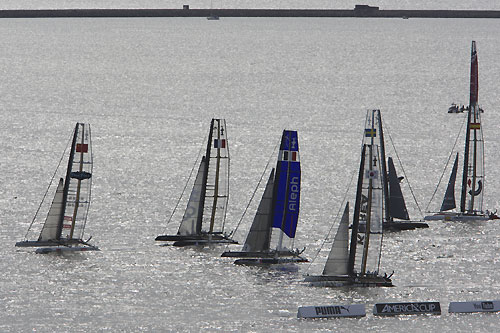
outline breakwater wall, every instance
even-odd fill
[[[37,10],[0,10],[0,18],[50,18],[93,17],[91,18],[106,17],[206,17],[210,15],[216,15],[220,17],[361,17],[384,18],[496,18],[500,18],[500,11],[492,10],[386,10],[380,10],[376,7],[368,7],[366,8],[356,9],[351,10],[345,9],[191,9],[187,8],[181,9],[71,9]]]

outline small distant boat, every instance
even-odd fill
[[[468,110],[468,106],[467,108],[462,105],[460,107],[454,103],[452,103],[450,107],[448,109],[448,113],[462,113],[466,110]]]
[[[303,262],[309,261],[300,256],[301,252],[284,247],[284,242],[287,238],[291,243],[295,237],[298,220],[300,199],[300,187],[301,175],[298,138],[297,131],[284,130],[282,136],[276,171],[272,169],[257,211],[241,252],[231,251],[222,253],[222,257],[235,257],[242,258],[235,261],[235,264],[258,266]],[[277,243],[276,248],[271,249],[272,235]]]
[[[219,16],[211,12],[209,16],[208,15],[207,20],[219,20]],[[214,10],[213,9],[213,0],[211,0],[210,5],[210,11]]]
[[[77,122],[73,135],[65,178],[60,178],[54,197],[38,239],[34,240],[26,239],[15,244],[16,247],[39,247],[35,252],[43,254],[55,252],[98,251],[97,247],[89,243],[90,238],[86,242],[82,239],[87,220],[88,211],[90,206],[92,169],[93,165],[92,157],[90,125]]]
[[[402,16],[403,19],[409,19],[408,16]]]
[[[484,191],[484,143],[481,120],[481,110],[478,105],[478,61],[475,41],[472,41],[471,54],[470,99],[467,120],[464,157],[461,190],[460,211],[451,211],[456,208],[455,195],[455,183],[457,175],[459,154],[457,152],[443,201],[439,212],[435,214],[424,217],[424,220],[468,221],[483,221],[500,218],[494,213],[482,211]]]
[[[226,123],[224,119],[212,119],[209,134],[206,153],[202,158],[192,190],[180,226],[176,235],[160,235],[156,237],[155,241],[172,241],[174,246],[185,246],[219,244],[237,244],[228,234],[224,233],[224,228],[229,192],[229,165],[230,159],[226,128]],[[203,225],[209,228],[203,231]]]
[[[317,286],[328,286],[332,287],[347,286],[361,287],[384,286],[392,286],[391,276],[381,275],[379,273],[382,250],[384,214],[384,206],[388,205],[384,193],[383,170],[379,161],[383,160],[382,149],[376,144],[374,139],[376,130],[373,125],[365,129],[365,135],[370,138],[369,143],[364,143],[362,148],[352,226],[349,245],[349,203],[346,204],[329,256],[322,275],[316,276],[306,276],[305,281]],[[375,120],[375,114],[371,113],[371,125]],[[358,243],[362,248],[362,253],[357,253]]]

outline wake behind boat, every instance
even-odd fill
[[[483,211],[483,202],[485,181],[484,174],[484,143],[481,119],[481,110],[478,103],[478,60],[475,41],[472,41],[471,54],[470,93],[470,103],[467,109],[467,117],[465,141],[464,155],[460,201],[460,210],[456,212],[455,189],[455,185],[458,169],[459,156],[457,152],[442,204],[439,212],[425,217],[424,219],[429,221],[434,220],[457,221],[484,221],[498,218],[497,214],[486,211]]]
[[[284,244],[289,243],[293,246],[298,221],[300,200],[300,187],[301,175],[298,138],[297,131],[284,130],[282,136],[276,171],[272,169],[261,200],[251,227],[241,251],[230,251],[222,253],[222,257],[235,257],[240,258],[233,263],[241,265],[264,266],[276,264],[307,262],[308,260],[300,256],[301,252],[287,248]],[[277,246],[273,249],[271,245],[273,238]]]
[[[184,246],[220,244],[237,244],[229,235],[224,233],[225,218],[229,196],[229,151],[225,119],[212,119],[209,134],[205,156],[202,157],[195,181],[177,234],[173,235],[160,235],[156,237],[155,241],[172,241],[174,246]],[[201,230],[204,225],[209,230]]]
[[[90,206],[93,162],[91,144],[90,125],[77,122],[73,135],[65,178],[60,178],[53,200],[39,236],[37,240],[26,240],[15,243],[15,247],[38,247],[36,253],[91,251],[99,250],[97,247],[82,239],[87,220],[88,211]],[[37,216],[36,215],[27,233],[29,233]]]

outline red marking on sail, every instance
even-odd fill
[[[63,224],[63,228],[66,229],[71,229],[72,226],[71,225]]]
[[[297,161],[297,153],[298,152],[294,151],[292,153],[292,161]]]
[[[89,152],[88,151],[88,144],[76,144],[76,152],[85,153]]]
[[[472,41],[471,54],[471,63],[470,86],[470,107],[478,103],[478,61],[475,41]]]
[[[72,221],[72,217],[70,216],[64,216],[64,220],[67,221]]]

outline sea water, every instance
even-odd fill
[[[497,314],[450,315],[446,311],[449,301],[500,299],[499,242],[500,222],[456,223],[431,222],[428,229],[385,234],[381,272],[393,273],[394,288],[314,288],[302,283],[304,274],[320,274],[333,234],[319,251],[331,227],[336,228],[344,199],[354,203],[354,184],[358,169],[366,109],[382,109],[388,154],[394,158],[398,173],[408,179],[419,206],[414,202],[407,182],[402,185],[411,217],[418,219],[428,210],[438,210],[444,187],[428,207],[465,115],[446,113],[450,103],[468,104],[471,40],[477,41],[479,64],[479,102],[485,111],[482,117],[486,149],[485,209],[500,208],[499,89],[500,20],[481,19],[416,19],[224,18],[216,22],[202,18],[2,19],[0,131],[1,152],[0,193],[1,240],[0,327],[2,331],[255,331],[492,331],[500,325]],[[243,213],[268,161],[273,166],[278,154],[274,150],[284,128],[298,130],[303,174],[299,224],[295,243],[314,264],[300,264],[296,270],[273,270],[235,266],[231,258],[220,258],[225,247],[175,248],[154,243],[157,234],[176,233],[185,203],[181,203],[177,215],[167,223],[205,141],[211,117],[226,118],[231,158],[231,192],[226,231],[237,229],[233,238],[243,242],[258,204],[252,201],[244,218]],[[36,255],[32,250],[13,247],[15,242],[23,239],[76,122],[91,122],[94,158],[93,197],[86,232],[101,252],[58,255]],[[441,301],[443,315],[376,318],[370,312],[376,302]],[[296,316],[299,305],[367,304],[367,316],[361,319],[299,320]],[[455,149],[462,151],[463,137]]]

